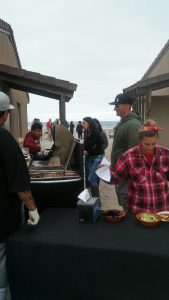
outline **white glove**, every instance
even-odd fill
[[[31,225],[37,225],[37,224],[39,221],[40,217],[36,208],[34,211],[30,211],[29,209],[29,219],[27,221],[28,224]]]

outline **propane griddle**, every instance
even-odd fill
[[[75,156],[74,151],[77,142],[74,138],[70,132],[65,126],[61,125],[56,125],[56,137],[55,142],[53,147],[52,145],[52,151],[51,156],[49,160],[32,160],[30,164],[29,169],[30,177],[31,181],[46,181],[66,179],[76,179],[80,177],[79,172],[75,167],[71,165],[72,161],[76,159],[72,156]]]

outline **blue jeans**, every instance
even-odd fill
[[[96,174],[95,171],[97,170],[98,166],[101,162],[103,158],[104,154],[100,154],[102,155],[93,156],[89,156],[91,155],[86,156],[86,175],[91,186],[96,187],[98,187],[99,183],[99,178]]]

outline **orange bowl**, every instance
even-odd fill
[[[151,228],[156,226],[160,223],[161,219],[157,214],[149,212],[143,211],[145,212],[140,212],[136,214],[136,218],[139,222],[141,224],[146,227],[150,227]]]
[[[104,219],[109,222],[115,223],[120,221],[125,217],[126,213],[124,210],[118,210],[118,213],[120,213],[116,216],[111,215],[111,211],[114,211],[112,210],[108,210],[109,213],[110,211],[110,215],[106,214],[107,215],[102,214],[104,215]]]

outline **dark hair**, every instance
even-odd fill
[[[94,132],[92,131],[96,130],[96,128],[94,120],[90,117],[87,117],[83,118],[83,121],[86,121],[89,125],[90,132]]]
[[[31,127],[31,131],[38,129],[42,130],[42,126],[41,123],[37,122],[36,122],[34,123],[33,123]]]
[[[2,117],[5,112],[6,111],[0,111],[0,117]]]
[[[151,137],[155,136],[159,137],[158,131],[154,130],[152,131],[143,131],[139,132],[139,138],[140,142],[144,137]]]
[[[99,131],[103,131],[102,127],[98,119],[94,118],[93,119],[96,126],[99,130]]]

